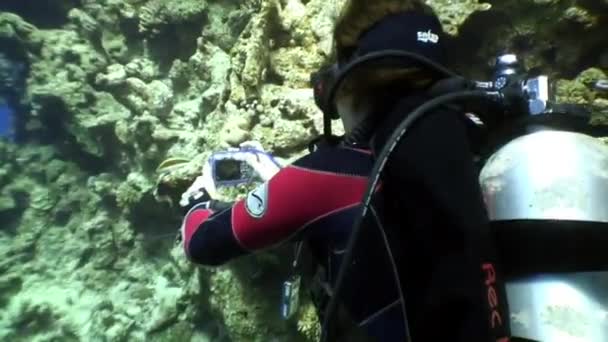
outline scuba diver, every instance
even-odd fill
[[[21,99],[24,92],[27,73],[27,69],[24,63],[18,61],[6,55],[4,52],[0,51],[0,140],[5,140],[11,142],[20,141],[23,137],[24,124],[18,115],[23,109],[23,105]]]
[[[471,144],[471,127],[476,124],[466,117],[460,107],[446,105],[435,108],[425,118],[396,140],[391,137],[407,115],[442,93],[442,81],[456,76],[444,67],[447,63],[446,36],[438,19],[430,8],[417,1],[382,1],[374,3],[354,0],[346,4],[344,17],[338,21],[334,35],[338,62],[323,72],[319,102],[326,118],[336,114],[354,121],[352,132],[347,138],[368,143],[377,162],[384,170],[378,173],[375,167],[369,191],[378,183],[382,190],[374,195],[366,193],[364,220],[373,217],[379,218],[388,256],[399,295],[399,313],[407,341],[508,341],[509,330],[505,290],[494,252],[494,241],[489,235],[488,220],[474,162],[474,148]],[[335,341],[335,333],[326,328],[333,318],[336,303],[348,296],[349,278],[363,267],[360,263],[370,251],[365,245],[371,230],[365,222],[358,222],[357,240],[350,239],[344,258],[346,263],[336,280],[340,296],[330,304],[324,323],[324,340]],[[393,152],[390,160],[382,155],[387,147]],[[400,54],[414,55],[418,58],[394,58]],[[332,124],[325,119],[326,136]]]
[[[10,105],[2,98],[0,96],[0,140],[5,139],[9,141],[13,141],[15,137],[14,124],[14,111]]]
[[[371,151],[362,144],[344,142],[338,145],[318,144],[314,151],[282,169],[271,155],[264,152],[259,146],[247,144],[236,150],[221,153],[231,160],[243,162],[256,172],[265,182],[252,191],[243,199],[234,203],[227,203],[214,200],[218,177],[214,176],[215,155],[204,165],[202,173],[182,196],[180,204],[187,211],[181,227],[182,239],[186,254],[192,262],[203,265],[221,265],[237,257],[284,243],[305,243],[324,272],[316,290],[321,293],[318,305],[323,306],[336,273],[340,266],[340,260],[363,195],[373,163]],[[369,253],[361,263],[363,271],[350,279],[352,286],[348,287],[349,299],[346,304],[348,308],[348,322],[354,322],[366,331],[368,335],[379,341],[401,341],[405,338],[403,326],[399,318],[398,295],[390,272],[389,258],[383,255],[381,228],[369,240]],[[348,327],[343,338],[350,340],[367,340],[360,330]],[[283,317],[288,318],[296,308],[289,306],[298,304],[285,303]],[[297,290],[288,296],[299,296]],[[324,308],[318,307],[321,316]]]
[[[348,265],[342,265],[354,224],[360,215],[375,160],[402,116],[429,100],[431,86],[451,74],[440,67],[429,68],[423,63],[390,60],[368,65],[346,76],[334,95],[335,101],[326,101],[326,93],[337,74],[353,60],[387,50],[416,54],[434,66],[447,64],[443,29],[436,15],[420,1],[353,1],[348,3],[335,28],[336,64],[322,69],[312,77],[315,99],[324,113],[326,133],[332,119],[341,119],[345,129],[343,138],[327,134],[310,149],[311,153],[279,170],[269,157],[246,161],[256,169],[275,169],[263,184],[235,203],[220,203],[213,200],[211,177],[204,174],[188,191],[182,203],[188,210],[182,225],[182,237],[186,254],[192,262],[205,265],[220,265],[234,258],[283,243],[305,242],[325,273],[325,299],[318,304],[320,319],[326,323],[345,319],[375,341],[509,341],[504,290],[491,243],[485,232],[488,220],[476,175],[467,128],[471,123],[453,107],[443,106],[414,128],[397,148],[378,185],[372,189],[374,198],[364,219],[356,248],[348,257]],[[332,328],[323,334],[328,341],[353,340],[348,329],[332,323]],[[333,298],[336,282],[341,284],[339,298]],[[326,315],[327,301],[334,304]],[[403,293],[413,294],[404,299]]]

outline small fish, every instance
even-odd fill
[[[190,162],[190,160],[185,158],[175,157],[170,157],[160,163],[156,170],[158,173],[162,173],[178,167],[188,163]]]

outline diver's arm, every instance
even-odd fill
[[[313,167],[321,164],[330,165],[336,161],[304,157],[293,165],[283,168],[273,177],[248,194],[246,198],[235,203],[231,208],[219,212],[202,205],[196,206],[189,211],[182,226],[182,234],[186,253],[192,262],[208,265],[219,265],[241,255],[273,246],[283,242],[302,238],[302,234],[308,226],[317,220],[337,211],[359,204],[367,185],[367,176],[357,174],[356,170],[346,170],[339,172]]]
[[[231,207],[221,210],[217,208],[210,208],[207,203],[199,203],[189,210],[184,219],[182,224],[181,231],[183,244],[186,254],[191,261],[199,264],[216,266],[220,265],[233,258],[246,253],[239,245],[232,232],[230,220],[231,220]]]

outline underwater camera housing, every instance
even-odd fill
[[[237,186],[237,185],[250,183],[256,175],[255,171],[246,161],[234,158],[234,152],[228,151],[222,151],[220,152],[216,152],[211,155],[209,159],[211,166],[212,177],[217,187],[218,186]]]
[[[247,142],[236,148],[230,148],[226,150],[213,153],[207,160],[211,176],[215,186],[236,186],[242,184],[249,184],[255,181],[263,181],[269,179],[281,169],[281,165],[272,154],[266,152],[259,142]]]

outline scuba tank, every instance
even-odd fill
[[[355,223],[324,319],[322,341],[328,341],[333,316],[337,310],[339,294],[352,259],[364,218],[368,214],[373,192],[391,155],[412,126],[440,106],[456,105],[462,113],[475,113],[474,125],[482,133],[478,148],[479,183],[489,218],[492,262],[483,264],[491,326],[500,321],[501,327],[492,332],[496,341],[583,341],[598,342],[608,340],[608,298],[604,294],[608,287],[608,256],[603,251],[608,243],[608,147],[595,138],[608,135],[608,129],[589,126],[590,113],[585,107],[554,103],[548,76],[529,77],[514,55],[503,55],[498,58],[492,81],[483,82],[472,81],[459,77],[421,56],[401,51],[388,50],[366,55],[351,62],[341,69],[330,68],[312,79],[323,83],[314,87],[316,101],[324,112],[326,124],[336,115],[332,105],[337,90],[348,73],[357,68],[383,58],[413,60],[446,76],[431,89],[432,99],[408,114],[395,129],[377,158],[363,203],[362,213]],[[407,341],[411,341],[405,304],[404,313]],[[325,134],[330,140],[331,126],[325,125]],[[401,290],[402,299],[406,304],[409,294]],[[488,237],[478,238],[474,236],[472,240],[487,242]]]
[[[605,291],[608,284],[607,250],[608,236],[608,146],[586,134],[548,128],[527,134],[523,133],[495,151],[484,165],[480,175],[480,181],[502,263],[510,314],[512,335],[535,341],[580,341],[599,342],[608,340],[608,298]]]
[[[606,248],[608,241],[608,146],[593,136],[608,135],[608,130],[587,125],[588,116],[582,108],[574,106],[550,106],[548,82],[544,78],[533,82],[545,91],[544,98],[531,100],[529,112],[518,122],[506,122],[502,132],[496,134],[494,145],[489,147],[488,157],[483,161],[479,179],[501,262],[506,288],[512,336],[532,341],[584,341],[593,342],[608,341],[608,268]],[[499,58],[497,65],[499,70],[503,61]]]

